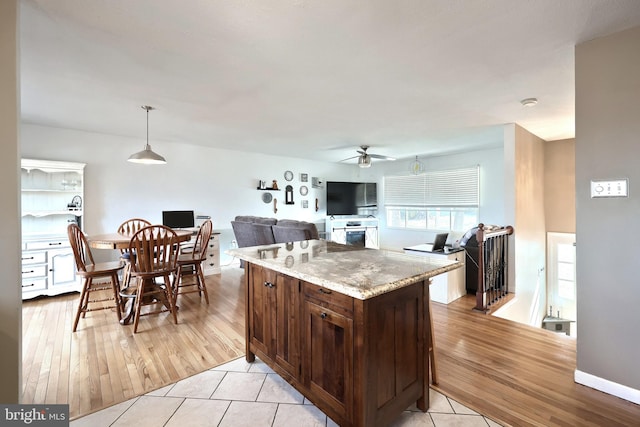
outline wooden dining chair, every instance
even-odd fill
[[[172,283],[171,279],[176,273],[179,244],[176,233],[171,228],[161,225],[152,225],[143,228],[134,233],[129,243],[129,253],[136,255],[131,257],[131,280],[136,280],[136,290],[134,306],[134,332],[136,334],[140,317],[145,315],[171,312],[175,324],[177,324],[177,317],[174,297],[171,287]],[[147,305],[156,305],[154,310],[142,313],[141,308]],[[162,279],[162,283],[158,283],[158,279]],[[162,304],[161,308],[156,306]]]
[[[121,304],[119,294],[119,287],[118,272],[124,268],[124,263],[120,261],[115,261],[99,263],[95,263],[93,256],[86,237],[77,224],[73,223],[68,225],[67,230],[69,240],[73,251],[77,273],[77,275],[83,278],[82,288],[77,310],[73,326],[73,332],[75,332],[79,321],[80,315],[84,318],[87,312],[115,308],[118,320],[121,320]],[[90,294],[97,291],[104,291],[109,289],[113,295],[107,296],[103,295],[98,299],[90,299]],[[101,283],[94,283],[94,279],[103,279],[106,278],[109,280],[109,284]],[[106,301],[114,301],[113,305],[94,305],[94,303],[102,303]],[[89,304],[92,304],[92,308],[89,308]]]
[[[131,236],[144,227],[149,226],[152,224],[147,220],[139,218],[133,218],[125,221],[118,227],[117,232],[120,234],[127,236]],[[121,258],[125,263],[123,274],[122,286],[125,288],[129,286],[130,274],[131,269],[130,262],[131,255],[127,247],[126,249],[121,249]]]
[[[205,282],[205,278],[202,265],[207,256],[207,250],[213,230],[213,226],[211,220],[206,220],[200,227],[193,245],[182,248],[177,260],[177,272],[174,281],[173,291],[175,300],[177,299],[177,295],[197,292],[200,296],[204,293],[206,303],[209,304],[208,294]],[[185,281],[186,277],[192,277],[194,280]]]

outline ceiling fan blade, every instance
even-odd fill
[[[374,154],[368,154],[370,157],[378,159],[390,160],[392,161],[396,160],[396,158],[382,155]]]
[[[351,157],[350,157],[339,161],[341,162],[357,158],[362,157],[360,156],[355,156]]]

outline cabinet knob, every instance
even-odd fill
[[[326,294],[330,294],[333,293],[329,290],[326,290],[321,288],[319,289],[318,289],[320,293]]]
[[[274,284],[270,282],[266,281],[264,283],[265,288],[266,287],[273,288],[274,286]]]
[[[327,317],[327,313],[324,312],[320,314],[320,316],[323,320],[324,319]]]

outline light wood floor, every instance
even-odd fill
[[[242,269],[224,269],[222,276],[208,276],[207,280],[211,303],[209,307],[192,293],[180,301],[179,325],[175,325],[164,315],[143,317],[138,334],[132,335],[132,326],[119,326],[113,312],[102,311],[88,314],[74,335],[70,332],[77,295],[23,302],[23,403],[69,403],[71,418],[86,414],[176,381],[244,354],[244,291]],[[640,426],[640,406],[574,383],[575,355],[575,340],[544,330],[530,327],[472,311],[473,298],[463,298],[449,305],[433,303],[433,312],[439,380],[438,391],[505,425],[521,426]]]
[[[244,327],[245,303],[242,268],[225,269],[224,275],[206,276],[210,305],[199,298],[197,293],[178,296],[178,326],[168,313],[141,317],[137,335],[133,333],[133,325],[122,326],[118,323],[115,311],[103,310],[88,313],[79,323],[76,333],[71,332],[79,293],[23,302],[23,384],[22,403],[70,403],[70,418],[76,418],[159,388],[241,356],[245,353]]]

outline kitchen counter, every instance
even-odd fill
[[[352,246],[321,240],[232,249],[226,252],[245,261],[246,307],[246,361],[253,362],[257,356],[339,425],[346,427],[385,427],[396,421],[403,411],[413,405],[426,413],[429,405],[430,346],[432,342],[429,295],[431,277],[460,267],[460,262],[412,256],[401,253]]]
[[[391,251],[361,248],[323,240],[311,240],[300,242],[232,249],[228,250],[227,254],[270,269],[326,288],[359,299],[364,300],[424,280],[460,267],[461,263],[445,259],[421,258]]]

